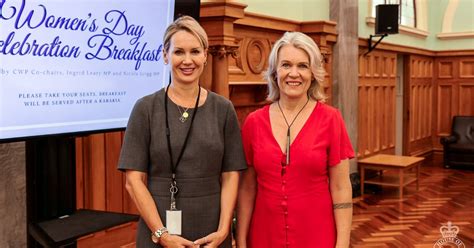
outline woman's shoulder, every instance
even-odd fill
[[[338,123],[344,120],[341,113],[339,109],[333,106],[328,105],[327,103],[319,102],[318,103],[318,111],[315,111],[318,119],[321,123],[324,123],[328,125],[333,125],[334,123]]]
[[[134,106],[134,110],[137,111],[143,111],[150,112],[155,104],[160,104],[163,98],[164,94],[164,89],[161,89],[153,93],[146,95],[142,97],[137,100]]]
[[[246,123],[262,121],[264,121],[268,115],[269,107],[271,105],[266,105],[248,114],[245,120]]]
[[[164,88],[161,89],[153,93],[146,95],[142,97],[137,100],[137,104],[146,105],[152,105],[155,101],[159,99],[163,99],[164,95]]]
[[[233,106],[232,102],[228,99],[220,95],[209,90],[207,90],[208,94],[207,96],[209,101],[215,104],[226,106]]]
[[[339,115],[340,113],[339,109],[337,109],[337,108],[327,104],[327,103],[319,101],[318,102],[318,106],[317,106],[319,109],[320,115],[331,117]]]

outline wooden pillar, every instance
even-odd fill
[[[212,57],[212,83],[211,90],[218,94],[219,94],[229,99],[229,85],[228,74],[229,76],[228,69],[228,57],[232,55],[236,52],[237,48],[238,47],[234,47],[217,45],[210,47],[209,52]]]
[[[225,46],[218,45],[210,47],[209,52],[212,56],[212,83],[211,90],[218,94],[219,94],[227,98],[229,98],[228,74],[228,69],[227,71],[228,65],[227,52]]]
[[[212,70],[211,76],[212,76],[210,89],[218,94],[222,95],[227,98],[229,98],[229,93],[228,62],[229,56],[234,54],[237,48],[237,44],[235,40],[234,31],[234,23],[235,21],[244,17],[244,10],[247,5],[233,2],[228,0],[218,0],[220,1],[206,2],[201,4],[200,21],[201,24],[208,34],[209,40],[209,53],[212,57],[210,61]],[[209,79],[209,75],[203,78]]]
[[[330,19],[337,23],[337,29],[338,37],[333,49],[333,65],[332,70],[333,74],[332,79],[333,86],[332,91],[333,103],[341,112],[345,121],[348,133],[354,148],[357,152],[358,113],[358,1],[348,0],[332,0],[330,3]],[[351,161],[351,172],[357,171],[357,163],[355,159]]]

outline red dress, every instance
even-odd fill
[[[256,199],[249,232],[248,247],[253,248],[281,248],[285,247],[300,248],[315,247],[322,248],[335,246],[336,236],[336,231],[328,180],[328,166],[333,166],[339,164],[341,160],[354,157],[354,153],[344,125],[343,119],[338,110],[322,103],[318,102],[308,119],[290,147],[291,160],[285,174],[281,173],[281,164],[285,157],[272,133],[268,106],[251,113],[247,118],[242,129],[242,137],[248,165],[253,166],[256,172],[258,185]]]

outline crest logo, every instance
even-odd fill
[[[453,226],[451,221],[447,221],[447,226],[443,225],[439,228],[441,235],[442,233],[442,238],[437,240],[433,247],[436,248],[441,248],[446,246],[444,245],[454,244],[456,247],[461,248],[465,248],[464,244],[461,240],[457,238],[457,234],[459,233],[459,227],[454,225]]]

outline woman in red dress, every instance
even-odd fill
[[[250,114],[243,125],[242,136],[247,161],[249,168],[243,173],[239,191],[237,213],[237,247],[269,248],[292,247],[296,248],[317,247],[349,247],[350,233],[352,218],[352,193],[349,175],[349,159],[355,156],[344,125],[342,117],[338,110],[325,104],[322,85],[325,72],[322,65],[322,57],[316,43],[305,34],[297,32],[288,32],[274,45],[269,58],[269,66],[266,76],[269,87],[269,98],[273,103]]]

